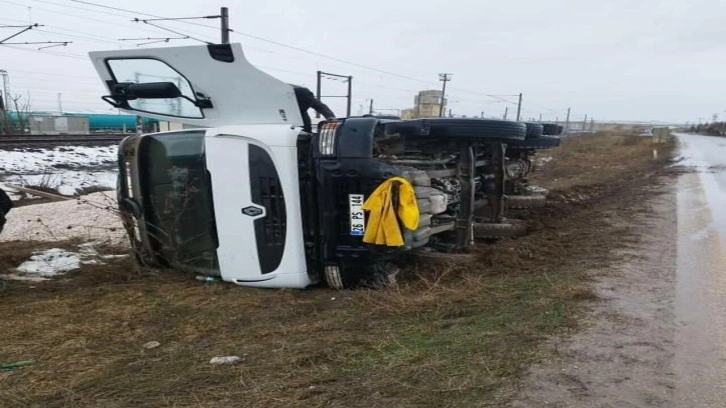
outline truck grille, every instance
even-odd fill
[[[258,220],[261,225],[265,242],[272,245],[283,244],[285,239],[286,225],[285,203],[282,188],[279,183],[279,179],[271,177],[261,177],[258,179],[259,193],[259,197],[253,197],[254,202],[265,207],[267,214],[264,218]]]
[[[276,169],[271,157],[263,148],[253,145],[249,145],[249,163],[251,196],[253,203],[265,208],[265,216],[254,221],[256,244],[261,273],[265,274],[273,272],[279,267],[283,256],[286,237],[286,209],[283,189]]]

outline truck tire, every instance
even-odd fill
[[[547,123],[543,124],[542,123],[543,129],[542,135],[547,135],[556,136],[561,135],[564,129],[563,126],[555,124]]]
[[[508,210],[515,209],[523,209],[540,208],[546,206],[546,196],[542,195],[508,195],[505,199],[506,206]]]
[[[331,288],[338,290],[353,289],[361,287],[377,287],[384,286],[390,282],[390,278],[391,268],[385,263],[380,262],[372,265],[362,266],[354,266],[343,267],[330,265],[325,267],[324,275],[326,284]]]
[[[0,231],[1,233],[6,222],[6,215],[10,210],[13,206],[13,202],[5,192],[4,190],[0,189]]]
[[[404,135],[422,138],[440,138],[470,141],[484,141],[488,139],[524,140],[526,136],[526,127],[523,123],[501,120],[454,118],[428,118],[402,121],[386,124],[386,130],[390,132],[397,132]]]
[[[525,123],[526,127],[526,138],[527,140],[537,138],[542,136],[543,134],[543,125],[535,123],[527,122]]]
[[[527,230],[526,226],[523,222],[519,222],[514,220],[503,223],[474,223],[474,237],[482,239],[490,239],[513,238],[521,236],[526,234]]]
[[[560,138],[556,136],[540,136],[540,137],[532,139],[521,141],[515,141],[507,142],[507,148],[510,149],[526,150],[541,149],[547,149],[556,147],[560,145]]]
[[[471,253],[449,253],[422,249],[408,253],[406,256],[411,258],[412,260],[430,265],[437,265],[460,264],[473,263],[477,261],[476,255]]]

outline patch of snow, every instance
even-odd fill
[[[553,157],[549,156],[544,156],[546,157],[539,157],[535,159],[538,162],[542,164],[548,163],[553,160]]]
[[[69,271],[80,268],[81,264],[81,260],[77,254],[58,248],[53,248],[48,250],[36,253],[30,257],[30,260],[26,261],[17,267],[17,273],[45,278]]]
[[[40,281],[48,280],[51,277],[70,271],[81,268],[83,264],[103,264],[103,259],[129,256],[127,255],[100,255],[95,247],[99,242],[89,242],[77,246],[77,251],[70,251],[59,248],[54,248],[43,251],[35,251],[29,260],[24,262],[13,271],[0,277],[9,280]]]
[[[126,245],[126,234],[117,211],[117,204],[115,200],[115,191],[89,194],[72,200],[25,206],[12,209],[6,216],[7,222],[0,237],[0,241],[24,240],[29,241],[58,241],[76,238],[105,244],[118,245]]]

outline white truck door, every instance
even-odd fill
[[[257,69],[246,60],[240,44],[212,44],[208,45],[93,52],[89,53],[94,66],[110,93],[103,99],[120,109],[132,113],[168,121],[204,127],[251,124],[283,124],[295,127],[303,124],[293,87]]]

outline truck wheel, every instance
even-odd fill
[[[370,266],[352,267],[353,266],[342,267],[334,265],[329,265],[325,267],[325,281],[330,288],[338,290],[348,289],[352,289],[365,286],[370,287],[375,287],[384,286],[391,282],[392,274],[395,272],[391,265],[380,262]]]
[[[410,252],[407,256],[411,258],[412,260],[430,265],[432,264],[436,265],[449,264],[463,264],[476,262],[476,255],[469,253],[448,253],[422,249]]]
[[[523,123],[501,120],[454,118],[430,118],[426,119],[417,119],[385,124],[387,132],[397,132],[404,135],[423,139],[430,138],[444,138],[452,140],[480,141],[488,139],[524,140],[526,136],[526,127]]]
[[[563,126],[555,124],[547,123],[546,124],[542,124],[543,128],[543,132],[542,133],[543,135],[547,135],[556,136],[561,135],[564,129]]]
[[[526,127],[526,138],[527,140],[537,138],[543,135],[543,125],[535,123],[527,122],[525,123]]]
[[[525,235],[527,231],[526,225],[522,222],[520,222],[513,220],[503,223],[474,223],[474,234],[475,238],[486,239],[514,238],[520,236]]]
[[[13,202],[5,192],[4,190],[0,189],[0,231],[1,233],[6,222],[6,215],[10,210],[13,206]]]
[[[546,206],[546,196],[542,195],[508,195],[505,199],[507,209],[523,209],[540,208]]]
[[[556,136],[542,136],[535,138],[522,141],[515,141],[507,142],[507,148],[510,149],[528,150],[537,149],[545,149],[552,148],[556,147],[560,145],[560,138]]]

